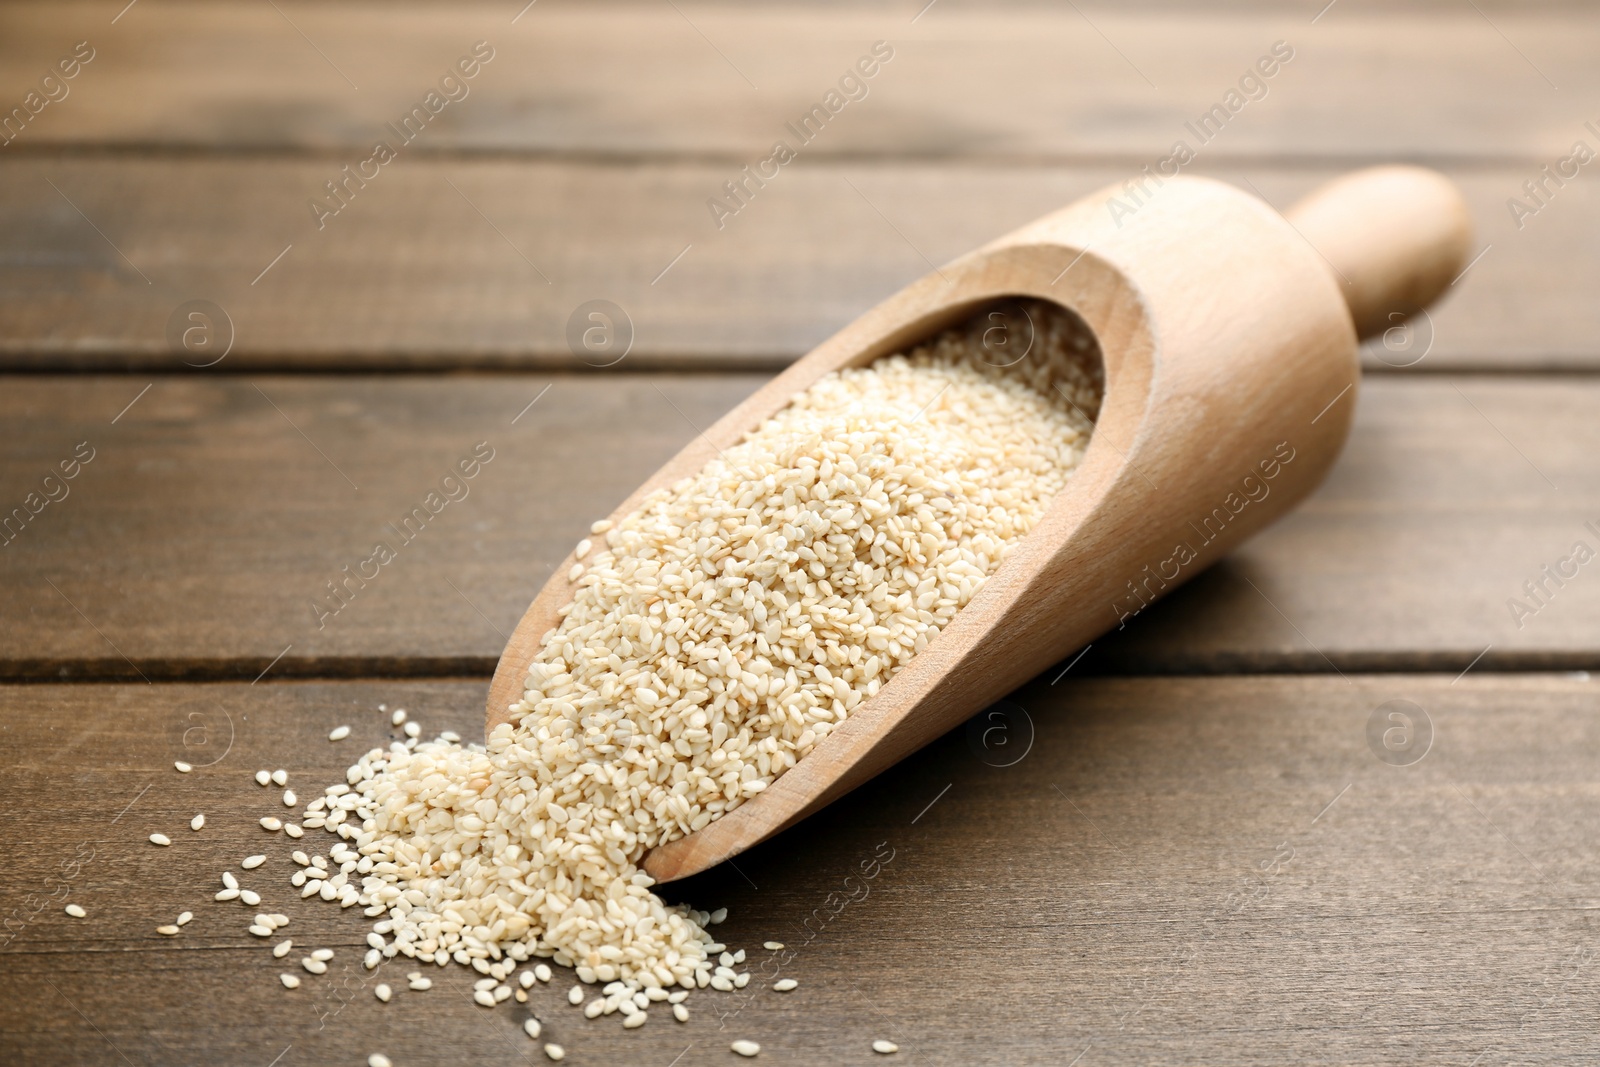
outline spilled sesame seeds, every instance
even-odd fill
[[[80,905],[74,904],[67,904],[64,909],[65,913],[70,916],[76,918],[85,918],[87,913]]]

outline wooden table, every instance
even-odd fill
[[[467,971],[439,968],[434,989],[379,1003],[371,988],[404,968],[360,969],[364,922],[291,892],[286,845],[255,826],[279,805],[250,775],[283,766],[307,796],[393,732],[379,704],[470,735],[503,640],[556,559],[643,476],[773,371],[932,265],[1161,157],[1280,40],[1294,55],[1200,150],[1191,171],[1238,182],[1280,207],[1327,176],[1376,160],[1423,161],[1459,179],[1473,204],[1482,252],[1426,324],[1369,348],[1355,429],[1341,465],[1300,510],[1129,627],[1012,695],[1004,742],[957,731],[803,825],[668,896],[731,910],[723,930],[759,974],[744,995],[697,995],[685,1026],[657,1013],[641,1031],[579,1019],[560,978],[529,1001],[576,1064],[730,1064],[734,1037],[760,1041],[762,1063],[871,1063],[874,1038],[898,1041],[903,1063],[1592,1063],[1599,1054],[1600,795],[1594,670],[1600,653],[1600,562],[1548,579],[1579,542],[1600,549],[1600,303],[1594,300],[1600,196],[1573,149],[1600,150],[1600,18],[1580,5],[1212,1],[1205,5],[567,3],[105,2],[0,9],[0,105],[26,107],[0,152],[0,507],[13,517],[0,550],[0,841],[0,1062],[45,1064],[359,1064],[377,1050],[399,1064],[544,1062],[517,1006],[475,1007]],[[299,946],[334,947],[333,969],[290,993],[239,906],[212,903],[219,872],[258,849],[272,857],[257,879]],[[881,39],[894,54],[778,175],[717,224],[708,206]],[[494,451],[479,477],[345,603],[328,591],[475,446]],[[622,308],[628,337],[597,355],[568,341],[592,299]],[[797,991],[773,994],[767,938],[788,943]],[[481,40],[474,77],[440,81]],[[196,916],[176,939],[154,932],[184,909]],[[71,80],[40,81],[76,53]]]

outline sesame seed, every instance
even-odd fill
[[[86,918],[86,912],[82,907],[76,904],[67,904],[64,909],[66,914],[75,918]]]
[[[236,899],[240,897],[241,891],[238,889],[225,888],[214,895],[214,900],[219,901],[226,901]]]
[[[192,818],[189,824],[192,830],[197,832],[203,828],[206,822],[204,813],[199,813]]]
[[[272,953],[274,957],[280,959],[287,955],[292,948],[293,943],[291,939],[287,939],[274,946]]]
[[[393,1067],[391,1060],[386,1056],[381,1053],[373,1053],[368,1056],[367,1061],[368,1067]]]
[[[350,736],[351,728],[347,725],[341,725],[330,732],[328,736],[329,741],[334,742],[340,741],[345,739]]]
[[[265,863],[267,857],[263,854],[258,854],[249,856],[242,860],[240,864],[242,868],[247,870],[256,868]]]
[[[308,972],[315,975],[321,975],[326,973],[327,967],[324,962],[308,957],[303,957],[301,961],[303,968]]]
[[[293,839],[300,839],[303,834],[303,830],[299,825],[291,823],[286,823],[283,828],[286,835]]]
[[[236,878],[231,871],[224,871],[221,876],[221,880],[225,888],[232,890],[239,890],[239,884]]]
[[[170,846],[171,841],[165,834],[155,833],[150,835],[149,840],[153,844],[160,846]]]
[[[559,1061],[564,1059],[565,1053],[563,1047],[558,1044],[548,1043],[544,1047],[544,1052],[548,1059],[555,1061]]]
[[[592,547],[592,540],[587,537],[578,543],[574,552],[575,559],[581,560],[587,556]]]
[[[631,1029],[644,1025],[648,1018],[648,1013],[639,1010],[638,1012],[631,1014],[624,1020],[623,1025],[624,1029]]]
[[[288,973],[280,973],[279,978],[285,988],[293,990],[298,988],[301,984],[300,979],[296,975]]]
[[[175,761],[174,766],[176,771],[180,773],[190,773],[193,768],[191,764],[183,761]]]
[[[523,989],[530,989],[535,983],[535,974],[531,971],[523,971],[518,978],[518,982]]]
[[[680,1002],[671,1005],[671,1010],[674,1017],[679,1023],[686,1023],[689,1018],[689,1013],[686,1005]]]
[[[754,1057],[760,1053],[760,1045],[754,1041],[742,1039],[731,1043],[731,1050],[736,1053],[747,1058]]]
[[[277,786],[281,787],[286,786],[288,778],[287,770],[279,769],[270,774],[270,780]]]
[[[874,1052],[882,1054],[892,1054],[898,1052],[899,1046],[891,1041],[879,1039],[872,1042],[872,1048]]]
[[[390,717],[391,725],[398,726],[406,721],[407,713],[405,709],[397,709]]]
[[[790,991],[796,988],[798,984],[797,980],[790,978],[783,978],[774,983],[772,987],[775,991],[784,992]]]
[[[324,948],[313,951],[310,955],[312,959],[323,962],[330,960],[334,957],[334,951],[331,949]]]
[[[254,774],[255,781],[260,785],[264,787],[269,785],[272,779],[271,772],[266,770],[259,770]]]
[[[537,1018],[530,1017],[524,1021],[523,1026],[525,1031],[530,1038],[536,1039],[541,1036],[542,1026],[540,1022]]]
[[[257,893],[251,890],[241,888],[238,892],[240,901],[251,908],[259,905],[261,899]]]
[[[408,984],[410,989],[414,991],[425,991],[431,989],[432,985],[431,980],[425,977],[417,977],[411,979]]]
[[[261,827],[271,832],[277,831],[283,827],[282,821],[274,817],[268,816],[258,820]]]
[[[183,926],[193,920],[193,912],[185,911],[179,914],[176,920],[176,925]]]
[[[283,804],[287,807],[294,807],[297,802],[297,795],[291,790],[285,790],[282,797]]]
[[[174,936],[180,933],[180,928],[175,925],[164,925],[156,928],[158,933],[168,936]]]
[[[541,983],[547,983],[551,981],[553,977],[553,973],[549,966],[540,962],[534,968],[534,975]]]
[[[253,935],[260,938],[267,938],[272,936],[274,930],[270,927],[257,924],[253,924],[248,927],[248,932]]]
[[[481,1006],[494,1008],[496,1001],[494,995],[491,991],[481,989],[475,991],[473,995],[473,1000]]]
[[[763,948],[770,951],[779,951],[785,949],[785,944],[777,941],[767,941],[763,943]]]
[[[390,1002],[392,995],[392,991],[389,985],[381,983],[374,988],[375,996],[382,1002],[386,1003]]]
[[[302,895],[365,909],[385,957],[470,966],[487,983],[474,994],[485,1007],[505,1000],[508,976],[535,954],[577,971],[568,1001],[595,1016],[620,1013],[633,1027],[664,989],[677,1019],[690,989],[744,989],[754,975],[736,971],[746,958],[709,932],[729,911],[668,907],[639,865],[648,850],[699,830],[769,788],[893,679],[967,605],[1049,508],[1084,454],[1100,399],[1098,371],[1072,356],[1078,340],[1065,316],[1038,303],[1031,359],[1001,372],[980,353],[992,322],[983,315],[900,354],[823,376],[781,411],[681,480],[651,494],[621,518],[596,522],[557,622],[522,664],[523,691],[484,745],[464,745],[449,731],[423,742],[419,723],[390,716],[407,740],[367,752],[305,808],[303,826],[337,835],[329,856],[291,874]]]

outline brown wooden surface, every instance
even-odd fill
[[[957,731],[791,833],[682,889],[699,904],[730,907],[725,936],[754,950],[773,937],[797,950],[780,972],[801,984],[786,995],[755,979],[748,999],[697,992],[687,1026],[654,1014],[640,1032],[584,1020],[564,1001],[565,981],[536,989],[530,1004],[579,1063],[725,1064],[734,1037],[759,1040],[762,1062],[870,1064],[874,1038],[898,1040],[901,1062],[1062,1064],[1089,1048],[1080,1063],[1580,1062],[1600,1054],[1591,1019],[1600,989],[1593,964],[1597,821],[1595,683],[1585,677],[1321,677],[1038,682],[1015,695],[1032,728],[1031,751],[1008,767],[1030,728],[1017,712],[987,748]],[[398,1064],[538,1062],[513,1003],[488,1011],[470,1004],[461,968],[429,968],[437,987],[380,1005],[370,987],[408,969],[390,964],[362,986],[360,917],[292,891],[287,841],[254,825],[281,804],[249,778],[256,768],[286,766],[302,796],[339,777],[349,753],[390,736],[376,703],[403,704],[431,729],[476,725],[482,681],[168,686],[35,686],[0,689],[0,729],[20,758],[0,783],[0,832],[11,846],[0,898],[58,895],[8,942],[0,982],[0,1038],[16,1063],[254,1063],[355,1064],[382,1050]],[[210,901],[221,870],[260,850],[270,862],[243,880],[290,921],[296,946],[335,948],[334,970],[291,993],[277,986],[278,963],[245,930],[252,909]],[[1432,747],[1410,767],[1380,762],[1365,735],[1374,708],[1395,699],[1415,701],[1431,722]],[[184,908],[197,916],[177,940],[153,932]],[[884,841],[894,858],[869,882],[858,871]],[[184,777],[170,768],[177,757],[219,762]],[[209,728],[208,747],[182,743],[195,724]],[[62,877],[60,860],[90,855],[73,878]],[[351,739],[330,745],[326,730],[351,723]],[[89,911],[84,921],[61,914],[68,899]],[[184,825],[196,810],[209,817],[198,835]],[[144,841],[159,830],[175,839],[168,850]]]
[[[703,204],[738,167],[690,163],[643,165],[419,159],[397,161],[319,232],[305,203],[339,168],[332,161],[267,158],[5,158],[0,154],[0,224],[16,248],[0,265],[0,367],[173,370],[208,361],[168,344],[167,323],[181,303],[214,300],[233,320],[235,347],[217,369],[529,367],[584,368],[566,341],[568,319],[585,300],[608,298],[628,312],[635,338],[623,367],[774,370],[931,269],[1131,172],[1127,164],[870,163],[797,162],[719,232]],[[1520,165],[1445,166],[1467,193],[1483,255],[1418,331],[1368,346],[1368,368],[1600,368],[1600,305],[1590,298],[1600,280],[1589,251],[1600,239],[1600,195],[1583,179],[1517,230],[1504,203],[1538,167]],[[1192,171],[1251,187],[1280,209],[1353,164],[1213,166],[1203,160]]]
[[[1280,208],[1339,171],[1379,160],[1438,164],[1465,188],[1484,253],[1416,337],[1370,350],[1352,440],[1327,483],[1306,505],[1127,628],[1013,696],[1037,731],[1025,758],[1019,718],[987,746],[960,729],[774,841],[671,892],[699,906],[729,905],[729,941],[801,943],[881,841],[896,857],[786,968],[802,985],[780,996],[755,979],[748,1005],[719,1030],[723,997],[696,995],[692,1023],[585,1024],[559,999],[569,977],[534,999],[573,1064],[731,1064],[734,1036],[762,1041],[761,1063],[871,1063],[873,1038],[897,1039],[903,1063],[1588,1063],[1596,1055],[1594,685],[1586,676],[1497,672],[1600,668],[1600,593],[1587,564],[1518,627],[1506,602],[1600,526],[1594,165],[1518,228],[1507,203],[1580,140],[1600,149],[1595,7],[1486,0],[1076,3],[575,3],[435,3],[103,3],[0,5],[0,109],[10,109],[81,39],[97,57],[0,155],[0,372],[0,508],[15,508],[83,440],[97,458],[0,553],[0,680],[0,778],[0,1063],[354,1065],[382,1050],[398,1065],[543,1062],[511,1007],[476,1008],[456,967],[385,1007],[365,987],[344,1008],[332,982],[283,991],[241,908],[209,900],[223,866],[259,849],[283,853],[253,821],[276,804],[248,776],[261,766],[290,768],[303,797],[386,732],[372,707],[404,702],[431,728],[475,729],[494,657],[550,565],[654,467],[783,365],[928,269],[1165,154],[1277,38],[1297,55],[1187,168],[1254,188]],[[305,204],[479,38],[497,49],[481,77],[319,232]],[[897,56],[780,176],[719,231],[704,204],[881,37]],[[309,602],[481,440],[497,457],[352,604],[318,631]],[[596,297],[622,305],[636,334],[625,362],[590,370],[567,347],[568,316]],[[1436,736],[1416,765],[1383,764],[1366,733],[1376,708],[1398,698],[1424,707]],[[175,307],[215,300],[234,320],[234,349],[209,371],[165,339]],[[358,964],[359,917],[288,897],[292,938]],[[198,917],[175,942],[153,932],[186,907]],[[63,915],[62,887],[90,918]]]
[[[14,432],[0,475],[0,497],[15,507],[80,440],[98,449],[63,501],[51,504],[0,553],[0,668],[13,677],[137,677],[129,661],[150,677],[252,678],[288,646],[274,674],[488,671],[551,566],[662,462],[759,384],[758,377],[642,375],[607,372],[581,376],[433,377],[10,377],[0,392],[0,417]],[[1600,441],[1600,384],[1586,378],[1381,377],[1364,382],[1351,441],[1327,482],[1309,501],[1190,585],[1094,646],[1082,667],[1141,672],[1461,669],[1492,644],[1480,667],[1600,667],[1600,586],[1585,567],[1522,623],[1506,604],[1531,580],[1582,540],[1599,550],[1600,480],[1592,460]],[[497,457],[348,606],[319,626],[312,604],[347,564],[354,567],[427,492],[479,441],[490,441]],[[151,389],[113,426],[110,420],[149,383]],[[551,389],[513,426],[510,420],[548,385]]]
[[[896,55],[809,149],[821,154],[1003,158],[1115,154],[1144,162],[1165,150],[1278,39],[1293,45],[1296,55],[1206,152],[1228,157],[1517,158],[1544,162],[1582,133],[1600,77],[1591,61],[1600,40],[1600,21],[1588,5],[1406,4],[1343,0],[1313,23],[1325,3],[1062,5],[941,1],[913,21],[927,0],[849,4],[623,3],[541,0],[512,24],[523,3],[410,4],[278,2],[278,8],[236,0],[146,1],[111,25],[124,0],[6,8],[0,36],[0,100],[18,98],[75,40],[89,39],[98,52],[60,108],[48,107],[19,146],[96,145],[318,150],[369,147],[475,40],[489,40],[497,56],[411,147],[420,152],[564,152],[623,156],[713,153],[746,161],[764,155],[786,122],[814,104],[876,39],[891,43]]]

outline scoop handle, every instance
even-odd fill
[[[1292,206],[1284,216],[1330,264],[1344,294],[1359,337],[1377,335],[1436,299],[1465,269],[1472,242],[1471,218],[1465,199],[1455,183],[1435,170],[1390,164],[1356,171],[1326,183]]]

